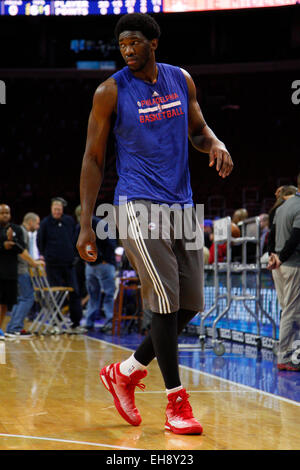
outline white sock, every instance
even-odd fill
[[[147,368],[136,360],[133,354],[126,360],[124,361],[120,364],[120,372],[124,375],[128,376],[132,374],[134,372],[138,370],[144,370]]]
[[[166,389],[166,392],[168,396],[169,394],[177,392],[183,389],[183,388],[182,384],[181,386],[171,389]]]

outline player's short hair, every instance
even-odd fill
[[[155,39],[159,38],[161,33],[160,28],[158,24],[153,17],[147,14],[139,13],[130,13],[122,16],[117,23],[114,30],[115,36],[118,41],[120,34],[124,31],[139,31],[149,40]]]

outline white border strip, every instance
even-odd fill
[[[16,438],[27,439],[39,440],[56,442],[67,443],[82,445],[90,446],[103,447],[115,449],[120,450],[142,450],[144,449],[117,446],[106,444],[93,443],[93,442],[78,441],[63,439],[54,438],[48,437],[32,436],[22,435],[8,434],[0,433],[0,437]]]
[[[251,390],[205,390],[188,390],[188,392],[189,394],[194,393],[255,393],[255,391]],[[166,390],[152,391],[145,391],[147,390],[139,392],[139,391],[134,392],[136,393],[134,394],[166,394]]]
[[[269,393],[262,390],[232,381],[215,375],[185,366],[179,364],[179,367],[190,371],[195,372],[208,377],[217,379],[228,384],[234,385],[242,388],[249,391],[258,393],[269,397],[274,398],[279,400],[299,407],[300,403],[286,398],[281,396]],[[96,338],[92,338],[87,335],[87,338],[102,342],[126,350],[133,352],[135,350],[128,348],[121,346]]]
[[[146,253],[143,251],[140,240],[138,230],[138,224],[132,215],[131,210],[129,203],[126,204],[127,215],[130,222],[130,225],[132,229],[137,248],[143,260],[146,269],[151,279],[156,293],[158,298],[159,306],[159,313],[163,312],[164,308],[162,305],[163,300],[160,292],[159,291],[157,280],[152,270],[151,269],[148,258],[146,257]]]
[[[135,240],[137,247],[140,253],[144,260],[144,263],[149,275],[151,278],[154,285],[154,288],[157,294],[159,303],[160,313],[171,313],[170,305],[167,294],[158,273],[152,260],[144,240],[143,235],[140,230],[139,224],[135,213],[134,204],[130,201],[126,206],[129,220],[133,222],[132,228],[135,232],[136,237]],[[133,226],[135,222],[135,227]]]
[[[161,107],[162,111],[164,109],[168,109],[176,106],[180,106],[181,105],[181,101],[179,100],[174,102],[166,104],[165,104],[158,106],[150,107],[142,109],[138,109],[140,114],[145,113],[152,112],[160,110]]]

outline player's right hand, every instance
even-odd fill
[[[96,235],[92,228],[86,228],[82,227],[80,232],[76,246],[80,256],[84,260],[90,262],[96,261],[97,257]]]
[[[231,157],[228,151],[225,146],[222,142],[218,142],[212,145],[211,149],[209,153],[209,166],[212,167],[216,163],[216,169],[219,173],[219,175],[223,178],[227,177],[232,172],[233,168],[233,162]]]

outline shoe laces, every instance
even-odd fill
[[[180,415],[185,414],[183,415],[187,418],[191,418],[195,417],[193,415],[192,408],[188,400],[190,396],[189,394],[185,393],[175,396],[170,399],[173,409],[175,413]],[[177,399],[180,398],[180,400]]]
[[[146,388],[145,384],[144,384],[140,382],[130,385],[133,387],[137,387],[143,391],[144,391],[145,387]]]
[[[146,385],[140,382],[139,379],[137,380],[131,380],[131,381],[128,385],[128,387],[130,391],[134,391],[135,387],[136,387],[142,390],[143,392],[146,387]]]

